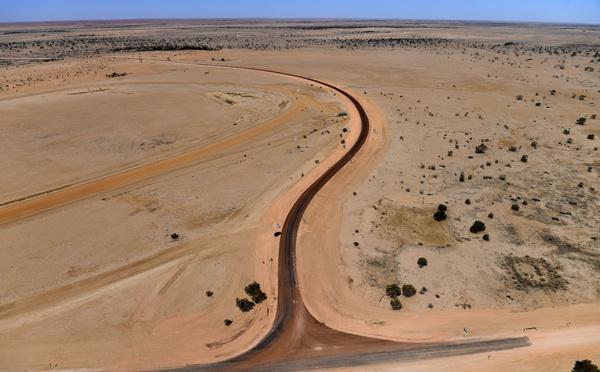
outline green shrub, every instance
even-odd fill
[[[518,204],[513,204],[511,207],[511,209],[515,211],[519,211],[520,207]]]
[[[470,199],[466,199],[465,202],[466,205],[470,205],[471,203]]]
[[[250,284],[245,287],[245,292],[251,297],[253,301],[257,303],[261,303],[263,301],[267,298],[266,294],[260,289],[260,284],[258,284],[255,280],[254,282]]]
[[[572,370],[572,372],[600,372],[600,370],[597,365],[593,364],[591,360],[587,360],[580,361],[576,361],[574,366]]]
[[[229,319],[225,319],[224,322],[225,325],[228,326],[232,324],[233,322],[233,321]]]
[[[460,182],[464,182],[465,181],[465,177],[463,172],[461,172],[459,179]]]
[[[420,257],[417,262],[417,265],[418,263],[419,267],[422,267],[427,266],[428,263],[426,258],[424,257]]]
[[[179,235],[177,233],[173,233],[170,235],[171,239],[175,240],[179,238]]]
[[[479,154],[483,154],[487,150],[487,146],[484,145],[486,144],[481,144],[475,147],[475,153]]]
[[[580,118],[576,120],[575,124],[581,125],[585,125],[585,124],[587,120],[585,117],[580,117]]]
[[[525,163],[528,162],[528,155],[522,155],[521,159],[520,160]]]
[[[400,301],[396,298],[393,298],[390,302],[390,304],[393,310],[400,310],[402,309],[402,305]]]
[[[443,211],[439,210],[436,212],[435,212],[433,216],[436,221],[442,221],[446,219],[447,218],[447,214]]]
[[[243,312],[247,312],[251,310],[252,310],[255,305],[254,302],[251,301],[245,298],[239,299],[241,298],[236,298],[236,306]]]
[[[438,207],[438,211],[445,211],[447,210],[447,206],[443,204],[439,204]]]
[[[213,294],[213,292],[209,290],[210,291],[206,291],[206,295],[207,297],[211,297]]]
[[[402,286],[402,294],[406,297],[410,297],[414,296],[417,292],[414,286],[409,284],[406,284]]]
[[[587,137],[587,139],[593,140],[595,137],[595,135],[593,134],[589,134]]]
[[[401,295],[402,294],[402,290],[401,289],[398,285],[394,283],[395,284],[387,285],[386,290],[386,295],[391,298],[395,298]]]
[[[488,218],[493,219],[494,218],[494,214],[493,213],[489,213],[488,216]]]
[[[477,233],[483,231],[485,231],[486,227],[484,223],[481,221],[478,220],[474,222],[474,223],[470,228],[470,232],[473,233]]]
[[[482,240],[489,241],[490,239],[489,234],[484,234],[482,238],[484,239]]]

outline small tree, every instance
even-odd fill
[[[528,155],[522,155],[521,160],[520,158],[521,162],[522,162],[526,163],[528,160]]]
[[[395,284],[387,285],[386,290],[386,295],[391,298],[395,298],[401,295],[402,291],[400,287],[397,284],[393,283]]]
[[[390,302],[390,304],[393,310],[400,310],[402,309],[402,305],[398,298],[393,298]]]
[[[494,214],[493,213],[489,213],[488,216],[488,218],[493,219],[494,218]]]
[[[518,204],[513,204],[511,207],[511,209],[515,211],[519,211],[520,207]]]
[[[414,286],[409,284],[406,284],[402,286],[402,294],[406,297],[410,297],[414,296],[417,292]]]
[[[490,239],[489,234],[484,234],[482,238],[483,238],[484,241],[489,241]]]
[[[251,310],[252,310],[255,305],[254,302],[251,301],[246,298],[241,298],[243,299],[237,298],[236,299],[236,306],[243,312],[247,312]]]
[[[584,117],[579,117],[581,118],[577,119],[575,123],[578,125],[585,125],[587,119]]]
[[[439,204],[438,207],[438,211],[445,211],[447,210],[447,206],[443,204]]]
[[[207,297],[211,297],[213,294],[213,292],[209,290],[210,291],[206,291],[206,295]]]
[[[481,221],[478,220],[474,222],[474,223],[470,228],[470,232],[472,233],[476,233],[480,232],[485,231],[486,227],[484,223]]]
[[[574,366],[572,370],[572,372],[600,372],[600,370],[597,365],[593,364],[591,360],[585,359],[587,360],[580,361],[576,361]]]
[[[420,257],[417,262],[417,263],[421,268],[425,266],[427,266],[428,263],[426,258],[424,257]]]
[[[171,239],[175,240],[179,238],[179,235],[177,233],[173,233],[170,235]]]

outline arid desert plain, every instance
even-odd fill
[[[80,370],[87,371],[206,370],[305,370],[314,369],[388,371],[569,371],[576,360],[600,360],[600,116],[600,26],[586,25],[460,22],[249,20],[152,20],[138,21],[0,24],[0,371]],[[265,294],[242,312],[235,299],[250,298],[244,288],[255,280]],[[296,204],[312,189],[315,193],[303,208]],[[296,229],[285,219],[296,209]],[[319,190],[313,186],[328,178]]]

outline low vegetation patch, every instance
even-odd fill
[[[386,233],[401,236],[407,241],[422,242],[424,245],[442,247],[448,245],[448,236],[446,224],[437,222],[432,216],[431,210],[417,208],[397,207],[384,202],[379,205],[374,207],[383,215],[382,225]]]
[[[112,78],[120,77],[125,76],[129,74],[124,72],[122,73],[113,72],[112,74],[106,74],[106,77],[111,78]]]
[[[391,298],[395,298],[401,295],[402,294],[402,290],[401,289],[398,285],[394,283],[394,284],[387,285],[386,290],[386,295]]]
[[[245,291],[252,299],[256,304],[260,303],[266,299],[267,297],[265,293],[260,289],[260,284],[255,281],[254,282],[250,284],[245,287]]]
[[[566,282],[559,273],[559,267],[549,262],[543,258],[534,258],[527,255],[522,257],[509,255],[504,258],[503,268],[508,272],[513,283],[518,290],[524,290],[528,288],[536,288],[549,291],[566,290]]]
[[[236,298],[236,306],[243,312],[247,312],[251,310],[252,310],[255,305],[255,303],[251,301],[246,298]]]
[[[442,221],[446,219],[447,218],[446,209],[447,211],[447,206],[443,204],[439,204],[438,206],[438,210],[435,212],[433,216],[436,221]]]
[[[402,286],[402,292],[403,296],[407,297],[411,297],[415,295],[417,293],[416,289],[413,285],[407,284],[406,284]]]
[[[470,232],[472,233],[476,233],[480,232],[485,231],[486,227],[485,225],[482,221],[476,220],[470,228]]]
[[[581,361],[576,361],[574,367],[573,366],[572,372],[600,372],[600,370],[597,365],[593,364],[590,360],[586,359]]]
[[[393,298],[390,302],[390,304],[393,310],[400,310],[402,309],[402,305],[399,299],[395,298]]]

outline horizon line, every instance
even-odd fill
[[[221,17],[206,18],[202,17],[194,18],[185,18],[167,17],[165,18],[126,18],[92,19],[64,20],[48,20],[26,21],[14,21],[6,22],[0,21],[0,25],[38,24],[43,23],[73,23],[96,22],[121,22],[144,21],[175,21],[210,20],[255,20],[260,21],[268,20],[309,21],[393,21],[434,22],[471,23],[497,23],[520,24],[562,25],[569,25],[592,26],[600,27],[600,23],[596,23],[544,21],[516,21],[504,20],[448,19],[388,18],[355,18],[351,17],[329,18],[303,18],[281,17],[261,17],[257,18],[247,17],[235,17],[231,18]]]

